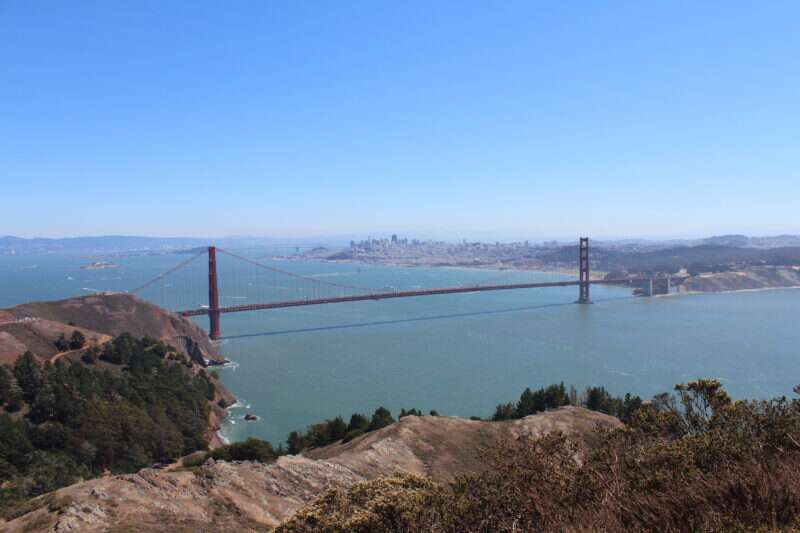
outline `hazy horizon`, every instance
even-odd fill
[[[107,234],[66,235],[61,236],[39,235],[28,237],[0,232],[0,238],[19,238],[29,240],[43,239],[50,240],[122,238],[177,240],[245,240],[249,239],[271,241],[316,241],[321,243],[338,241],[342,242],[372,238],[377,239],[388,238],[395,234],[400,238],[449,241],[474,240],[487,242],[539,241],[551,241],[568,242],[582,236],[589,236],[592,240],[605,241],[650,241],[654,242],[675,241],[692,241],[722,236],[739,235],[756,238],[800,235],[789,233],[755,234],[728,232],[711,235],[681,235],[660,237],[656,236],[617,235],[601,236],[581,233],[580,235],[555,237],[535,237],[520,235],[496,235],[490,232],[465,235],[455,234],[451,235],[425,231],[411,234],[398,232],[313,235],[289,235],[285,236],[248,234],[236,235],[199,235],[195,236],[183,235]]]

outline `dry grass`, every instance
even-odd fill
[[[398,475],[366,482],[346,491],[332,491],[304,509],[278,529],[282,533],[397,532],[488,533],[536,531],[571,532],[622,531],[647,532],[800,531],[800,404],[780,399],[769,402],[732,402],[715,381],[699,381],[680,388],[676,402],[665,401],[643,408],[629,428],[598,432],[596,446],[589,453],[563,435],[553,434],[534,441],[525,439],[498,444],[483,457],[492,467],[480,474],[464,477],[448,484],[414,476]]]

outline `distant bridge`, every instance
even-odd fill
[[[303,276],[255,261],[212,246],[144,284],[131,292],[139,292],[183,267],[201,255],[208,255],[208,305],[196,308],[179,311],[181,315],[189,317],[193,316],[208,315],[210,323],[209,336],[215,340],[221,338],[221,315],[229,313],[351,302],[480,292],[578,286],[578,304],[591,304],[590,285],[618,285],[640,287],[643,294],[648,295],[669,292],[669,279],[644,277],[594,280],[590,279],[589,238],[581,238],[579,242],[578,265],[579,276],[577,280],[569,280],[544,282],[473,285],[405,290],[380,290],[324,281],[311,276]],[[224,253],[240,261],[307,283],[319,293],[321,288],[336,288],[339,292],[346,291],[350,293],[310,297],[306,292],[305,297],[239,305],[220,305],[219,281],[217,263],[217,252]]]

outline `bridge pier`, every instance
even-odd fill
[[[592,304],[590,296],[590,286],[589,247],[589,237],[581,237],[579,241],[579,298],[575,303],[584,304]]]
[[[664,295],[670,293],[671,285],[671,280],[669,276],[665,277],[657,278],[653,280],[653,288],[652,295]]]
[[[650,297],[654,295],[654,279],[652,278],[648,278],[645,282],[643,290],[644,294],[642,295]]]
[[[221,314],[219,310],[219,297],[216,258],[216,246],[208,246],[208,272],[209,308],[208,313],[210,325],[209,331],[209,335],[212,340],[218,340],[221,336]]]

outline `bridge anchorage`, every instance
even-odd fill
[[[202,256],[207,254],[208,266],[207,305],[184,310],[177,313],[187,317],[207,315],[209,319],[209,337],[216,341],[222,337],[221,326],[221,315],[228,313],[360,301],[371,301],[387,299],[489,291],[574,286],[578,288],[577,304],[591,304],[590,287],[599,284],[633,287],[635,294],[646,296],[669,293],[670,287],[670,278],[641,277],[618,279],[591,279],[590,272],[589,238],[583,237],[579,239],[578,253],[579,279],[545,282],[466,285],[455,287],[407,290],[400,290],[389,287],[382,289],[359,287],[298,274],[212,246],[201,251],[131,292],[138,293]],[[258,269],[258,277],[274,276],[274,283],[265,289],[270,290],[268,298],[263,295],[255,298],[256,302],[273,298],[277,301],[239,305],[223,305],[219,290],[218,259],[219,252]],[[226,296],[226,298],[252,299],[253,283],[247,283],[248,287],[242,287],[248,296]],[[291,289],[293,284],[296,297],[287,299],[286,292]],[[226,291],[231,291],[230,286],[233,279],[225,283]]]

